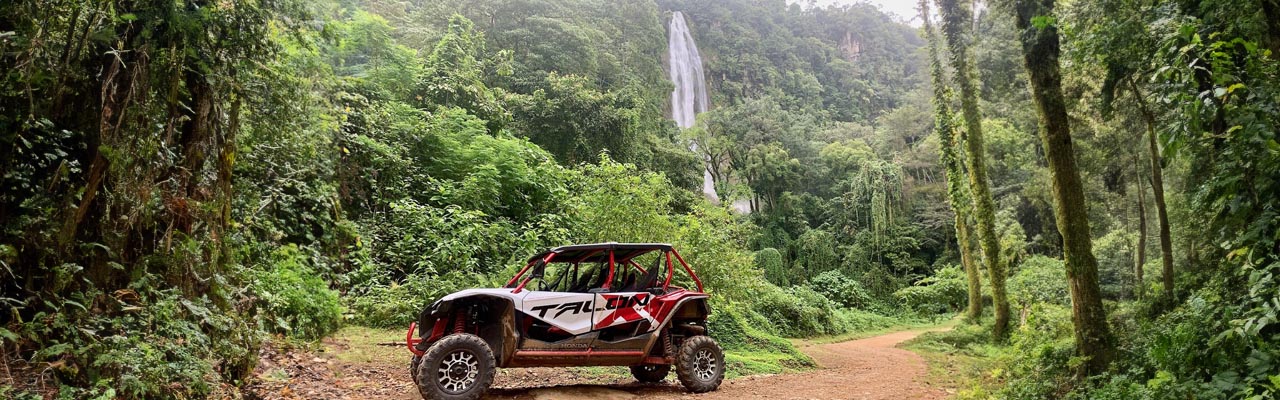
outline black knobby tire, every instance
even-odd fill
[[[474,335],[462,333],[447,336],[434,343],[421,358],[416,367],[415,380],[424,400],[478,400],[492,384],[496,371],[495,359],[491,349],[482,339]]]
[[[725,368],[723,351],[716,341],[708,336],[694,336],[684,340],[679,348],[676,362],[677,376],[682,385],[691,392],[700,393],[716,390],[723,380]]]
[[[416,354],[411,357],[410,366],[410,376],[417,385],[418,373],[418,369],[422,356],[416,355]]]
[[[646,383],[655,383],[663,381],[669,373],[671,366],[663,364],[644,364],[646,365],[632,366],[630,368],[631,373],[639,382]]]

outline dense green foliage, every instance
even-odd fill
[[[1062,263],[1052,241],[1044,241],[1047,220],[1028,219],[1030,210],[1043,210],[1047,193],[1045,170],[1034,159],[1004,164],[997,158],[992,176],[997,189],[1006,173],[1024,177],[1006,192],[1018,196],[999,200],[1031,237],[1022,250],[1032,255],[1017,262],[1009,282],[1011,299],[1022,316],[1009,345],[995,346],[975,335],[982,327],[968,327],[922,339],[921,347],[992,360],[988,370],[972,376],[972,385],[959,397],[1132,399],[1193,398],[1271,398],[1277,396],[1280,368],[1274,357],[1280,337],[1274,315],[1276,246],[1280,225],[1274,217],[1273,173],[1260,171],[1276,162],[1277,86],[1277,5],[1274,1],[1113,2],[1061,2],[1053,14],[1032,16],[1030,29],[1056,28],[1063,36],[1063,90],[1068,102],[1077,163],[1082,175],[1101,292],[1118,347],[1116,358],[1105,372],[1082,377],[1079,367],[1087,362],[1073,351],[1071,309]],[[982,68],[983,96],[997,117],[1009,122],[1003,129],[1028,131],[1032,126],[1022,101],[1024,80],[999,68]],[[1006,46],[1018,36],[1011,28],[1013,2],[1005,2],[978,19],[979,30],[989,33],[977,44],[979,65],[1006,65],[1017,53]],[[1170,225],[1170,241],[1149,230],[1150,239],[1138,240],[1140,219],[1152,226]],[[1167,259],[1171,274],[1159,271]],[[1137,268],[1157,271],[1143,276]],[[1154,185],[1163,189],[1144,195]],[[1139,254],[1161,255],[1145,260]]]
[[[19,368],[61,384],[60,395],[75,397],[201,397],[235,390],[252,372],[258,345],[273,334],[301,340],[320,339],[345,324],[400,328],[432,299],[461,288],[494,286],[537,249],[574,242],[649,241],[673,242],[699,271],[714,299],[715,318],[739,374],[811,365],[778,335],[805,336],[884,328],[908,311],[895,305],[892,293],[928,271],[944,244],[906,211],[929,203],[906,199],[908,174],[892,156],[913,142],[873,133],[872,119],[905,103],[917,82],[916,34],[870,7],[807,9],[777,3],[559,2],[449,1],[427,2],[52,2],[29,0],[0,5],[0,61],[7,65],[0,79],[0,143],[11,150],[0,161],[2,172],[0,259],[5,273],[0,341]],[[760,204],[749,218],[706,203],[696,193],[699,161],[665,113],[671,87],[663,75],[666,10],[686,8],[707,56],[717,111],[706,119],[736,125],[705,128],[750,146],[726,160],[726,181]],[[179,393],[169,392],[173,381],[192,382]]]
[[[931,85],[923,35],[866,4],[821,8],[775,0],[601,0],[67,1],[19,0],[0,3],[0,162],[0,349],[15,372],[37,375],[66,398],[232,397],[251,375],[263,340],[316,340],[345,325],[403,328],[424,304],[458,289],[501,285],[529,254],[559,244],[605,241],[670,241],[698,271],[713,297],[712,334],[726,346],[734,373],[779,372],[813,365],[784,339],[872,330],[964,310],[970,297],[992,302],[990,291],[969,296],[961,249],[971,249],[969,265],[996,258],[1007,277],[1012,316],[1009,342],[990,342],[990,314],[930,340],[935,349],[991,357],[998,372],[961,395],[1027,398],[1209,398],[1277,395],[1280,294],[1280,175],[1280,62],[1280,6],[1274,1],[1068,1],[1034,23],[1055,26],[1063,37],[1062,77],[1102,294],[1120,352],[1108,373],[1080,377],[1053,193],[1008,1],[983,9],[972,26],[973,91],[984,119],[960,121],[944,65]],[[673,10],[683,11],[705,60],[712,108],[682,132],[667,117],[672,87],[664,75],[666,25]],[[980,247],[967,177],[977,160],[989,178],[988,236]],[[1136,205],[1153,184],[1151,165],[1162,171],[1172,249],[1156,239],[1157,208]],[[705,158],[724,206],[709,203],[698,192]],[[1158,272],[1136,280],[1135,267],[1160,268],[1166,252],[1174,268],[1167,294]],[[984,158],[969,160],[969,125],[981,125]],[[1150,218],[1152,239],[1137,240],[1139,219]],[[32,389],[0,382],[0,397]],[[956,241],[957,223],[970,226],[971,237]],[[734,200],[746,201],[749,215],[730,210]]]

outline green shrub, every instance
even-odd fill
[[[1011,399],[1039,399],[1059,397],[1068,391],[1074,382],[1072,376],[1073,370],[1081,361],[1074,358],[1075,352],[1070,308],[1038,302],[1030,308],[1026,322],[1013,335],[1011,345],[1005,354],[1011,359],[1006,364],[1007,385],[999,390],[997,397]]]
[[[803,272],[806,278],[811,278],[823,272],[834,270],[839,267],[839,256],[836,252],[836,240],[833,234],[824,230],[812,229],[803,233],[792,242],[794,261],[794,267]]]
[[[268,265],[256,267],[250,271],[252,279],[249,289],[258,297],[258,323],[267,331],[307,340],[318,339],[334,331],[339,327],[341,319],[341,308],[337,293],[329,288],[327,284],[315,271],[309,258],[295,245],[290,244],[280,248],[271,254]]]
[[[852,308],[864,308],[869,306],[872,301],[870,293],[862,287],[861,283],[836,270],[821,273],[811,279],[808,285],[812,290],[843,307]]]
[[[710,333],[725,350],[726,356],[727,373],[731,376],[765,373],[780,373],[787,369],[799,369],[815,367],[813,360],[796,350],[787,340],[761,329],[760,320],[759,316],[753,316],[751,311],[742,309],[736,305],[725,304],[717,307],[713,305],[713,311],[708,320]]]
[[[1098,263],[1099,283],[1104,298],[1111,299],[1131,298],[1134,292],[1135,275],[1134,256],[1133,251],[1137,240],[1135,233],[1126,229],[1116,229],[1093,241],[1094,254],[1096,254]],[[1158,253],[1149,255],[1152,259],[1159,259]],[[1158,271],[1153,268],[1152,272]]]
[[[49,371],[59,379],[61,398],[125,399],[226,397],[221,383],[242,383],[257,359],[256,349],[260,340],[259,332],[236,311],[226,308],[228,298],[185,297],[180,289],[154,289],[168,284],[154,275],[144,274],[127,286],[108,294],[92,288],[45,300],[58,305],[55,312],[37,312],[26,322],[13,325],[11,341],[35,344],[37,349],[30,357],[31,362],[48,363]]]
[[[917,281],[915,285],[904,288],[895,293],[895,297],[910,309],[922,314],[931,315],[943,314],[960,310],[967,302],[968,287],[964,271],[959,266],[949,266],[940,269],[932,276]]]
[[[356,325],[383,328],[400,328],[408,326],[425,306],[444,296],[463,289],[494,286],[481,277],[455,272],[443,276],[435,277],[423,274],[412,275],[396,283],[376,285],[364,288],[347,297],[347,321]]]
[[[894,293],[906,286],[906,279],[895,275],[882,265],[872,263],[848,275],[853,278],[866,290],[870,297],[870,301],[863,308],[882,313],[891,314],[901,310],[900,306],[894,297]]]
[[[781,254],[777,249],[771,248],[765,248],[756,252],[754,256],[754,267],[764,272],[765,279],[774,284],[780,286],[789,286],[791,278]]]
[[[829,332],[829,334],[837,334],[857,332],[867,332],[885,329],[901,325],[905,322],[913,322],[912,320],[889,316],[869,311],[856,309],[843,308],[835,310],[838,332]]]
[[[1069,305],[1070,301],[1066,280],[1065,267],[1062,260],[1039,255],[1028,257],[1018,268],[1016,272],[1008,281],[1008,290],[1011,302],[1019,308],[1027,308],[1037,303],[1046,303],[1064,306]]]

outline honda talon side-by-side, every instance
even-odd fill
[[[497,368],[592,366],[627,366],[638,381],[648,383],[661,382],[674,366],[679,383],[692,392],[714,391],[723,380],[725,369],[723,350],[707,333],[708,297],[696,273],[670,244],[646,243],[601,243],[557,247],[535,254],[502,288],[462,290],[444,297],[426,307],[411,325],[405,339],[412,354],[410,371],[424,399],[478,399],[493,382]],[[672,284],[678,268],[698,287],[696,291]]]

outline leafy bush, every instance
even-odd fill
[[[870,297],[870,302],[863,307],[867,309],[887,314],[891,314],[900,310],[900,306],[895,300],[894,293],[906,286],[905,278],[895,276],[884,266],[876,264],[870,264],[864,269],[856,271],[849,275],[855,280],[866,290]]]
[[[1280,335],[1273,333],[1250,337],[1232,329],[1232,323],[1241,315],[1226,304],[1229,299],[1222,296],[1226,291],[1222,281],[1215,281],[1191,296],[1187,301],[1172,311],[1151,320],[1142,320],[1135,331],[1127,332],[1123,340],[1126,357],[1120,360],[1114,374],[1100,378],[1097,388],[1088,388],[1077,393],[1081,397],[1120,397],[1153,399],[1174,398],[1274,398],[1280,391],[1280,360],[1276,355],[1280,349]]]
[[[30,357],[32,362],[48,363],[50,370],[61,381],[60,395],[64,398],[187,398],[224,397],[222,382],[242,382],[258,359],[255,349],[260,339],[257,332],[237,311],[226,308],[228,297],[187,297],[178,289],[155,289],[167,285],[161,278],[144,273],[128,287],[105,293],[93,288],[46,300],[56,305],[55,312],[37,312],[26,322],[10,325],[12,335],[6,335],[4,342],[32,343],[40,346]]]
[[[1065,267],[1062,260],[1039,255],[1028,257],[1018,268],[1017,272],[1008,280],[1008,290],[1011,302],[1018,307],[1025,309],[1037,303],[1045,303],[1063,306],[1069,305],[1070,300],[1065,275]]]
[[[786,286],[790,285],[790,274],[779,251],[773,248],[765,248],[756,252],[754,256],[754,267],[764,272],[764,278],[775,285]]]
[[[713,336],[726,352],[726,362],[730,375],[744,375],[756,373],[780,373],[787,369],[797,369],[813,367],[814,363],[809,357],[798,351],[786,340],[760,328],[771,326],[759,316],[750,311],[742,310],[736,305],[727,305],[714,308],[708,320]]]
[[[852,308],[865,308],[872,302],[871,294],[865,290],[859,282],[847,276],[842,272],[834,270],[819,274],[811,279],[808,285],[811,289],[843,307]]]
[[[1011,347],[1007,349],[1005,355],[1009,360],[1006,364],[1007,384],[998,391],[997,397],[1011,399],[1041,399],[1058,397],[1069,390],[1074,381],[1072,377],[1073,369],[1082,361],[1074,357],[1075,349],[1072,333],[1071,312],[1069,308],[1045,303],[1036,303],[1031,309],[1025,324],[1020,327],[1013,336]]]
[[[923,314],[942,314],[960,310],[967,302],[968,287],[965,273],[960,267],[952,265],[939,269],[935,274],[917,281],[915,285],[904,288],[895,293],[895,297],[909,308]]]
[[[839,330],[827,334],[837,334],[861,332],[866,332],[885,329],[903,325],[903,324],[925,322],[919,321],[909,316],[888,316],[875,312],[864,310],[844,308],[835,310],[835,319],[837,324],[834,328]]]
[[[1113,299],[1130,298],[1134,292],[1135,272],[1133,251],[1137,240],[1135,233],[1124,229],[1116,229],[1093,241],[1094,253],[1097,257],[1100,288],[1104,298]],[[1158,254],[1149,255],[1153,259],[1159,259]]]
[[[795,268],[803,272],[806,278],[811,278],[823,272],[834,270],[839,267],[839,256],[836,252],[836,243],[834,235],[824,230],[812,229],[803,233],[792,242],[794,259]]]
[[[258,324],[267,331],[308,340],[318,339],[340,328],[341,308],[337,293],[329,288],[327,283],[312,269],[310,258],[295,245],[289,244],[272,253],[269,265],[253,268],[250,272],[252,278],[249,288],[258,298]]]
[[[386,284],[379,284],[361,288],[347,297],[348,314],[346,316],[349,323],[363,326],[385,328],[402,328],[407,326],[425,306],[446,295],[467,288],[491,286],[488,281],[478,276],[456,272],[441,276],[423,274],[410,275],[399,281]]]
[[[756,300],[751,303],[751,307],[777,328],[779,333],[788,337],[807,337],[816,335],[845,333],[844,325],[838,318],[835,305],[829,300],[806,286],[797,286],[782,290],[768,290],[757,293]]]
[[[387,284],[413,274],[443,274],[451,270],[458,270],[490,273],[498,271],[507,265],[520,262],[522,257],[544,246],[535,234],[520,234],[537,230],[527,226],[525,230],[506,220],[491,221],[484,213],[455,206],[437,207],[422,204],[407,199],[392,204],[390,214],[369,220],[371,231],[367,238],[368,245],[372,247],[373,265],[378,266],[379,271],[362,271],[357,279],[352,279],[353,287],[368,284]]]

